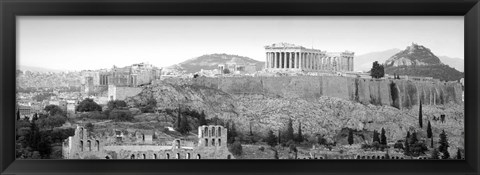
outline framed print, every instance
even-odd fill
[[[254,173],[267,174],[370,174],[374,172],[390,174],[477,174],[479,169],[477,99],[479,10],[478,1],[362,1],[254,1],[239,2],[204,1],[186,1],[37,1],[2,1],[1,118],[1,172],[7,174],[106,174],[124,173],[133,174],[250,174]]]

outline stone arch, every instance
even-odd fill
[[[204,133],[205,137],[208,137],[208,127],[205,127],[204,130],[205,135]]]
[[[191,157],[189,152],[188,154],[187,152],[185,160],[186,159],[190,159]]]
[[[371,157],[369,156],[367,156],[367,159],[371,159]]]
[[[197,154],[196,158],[199,159],[201,159],[201,155],[199,154]]]
[[[80,131],[79,136],[80,134],[80,139],[83,139],[84,128],[81,128]]]
[[[218,139],[218,146],[221,146],[221,139]]]
[[[81,139],[80,143],[79,147],[80,145],[80,149],[83,153],[83,141]]]
[[[99,140],[96,140],[97,151],[100,151],[100,145]]]
[[[216,146],[215,143],[215,139],[212,139],[212,143],[211,141],[212,146]]]
[[[133,153],[130,157],[130,159],[135,159],[135,155]]]
[[[169,153],[166,153],[166,159],[170,159],[170,157]]]
[[[211,137],[215,137],[215,128],[211,128]]]
[[[146,154],[142,154],[142,158],[145,159],[146,159]]]
[[[380,156],[377,155],[377,159],[380,159]]]
[[[221,127],[218,127],[218,132],[217,130],[218,137],[221,137]]]
[[[91,141],[89,140],[87,140],[87,143],[88,151],[92,151],[91,146]]]
[[[208,146],[208,139],[205,139],[205,146]]]
[[[180,153],[176,153],[176,159],[180,159]]]
[[[180,149],[181,147],[181,145],[180,140],[176,140],[177,148]]]
[[[360,159],[361,158],[358,154],[356,157],[356,159]]]
[[[231,155],[229,155],[231,154],[227,155],[227,159],[231,159]]]
[[[153,155],[153,159],[157,159],[157,154],[155,152]]]
[[[111,158],[107,155],[106,157],[105,155],[105,159],[109,159]]]

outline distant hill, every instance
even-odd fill
[[[54,69],[46,68],[31,66],[30,66],[21,65],[17,67],[17,70],[25,71],[38,72],[44,73],[49,72],[53,72],[55,73],[64,72],[68,70]]]
[[[389,58],[402,50],[396,48],[383,51],[372,52],[365,54],[355,56],[354,61],[354,70],[357,71],[369,71],[371,68],[374,61],[378,61],[379,63],[383,63]]]
[[[460,79],[464,77],[462,73],[455,69],[449,66],[442,63],[439,58],[431,52],[429,48],[416,44],[412,43],[412,45],[390,57],[384,64],[385,68],[385,73],[393,75],[394,74],[414,76],[432,77],[436,79],[447,81],[455,81]]]
[[[185,71],[185,73],[194,73],[199,71],[202,69],[206,70],[210,70],[217,69],[219,64],[233,63],[242,64],[255,64],[257,70],[261,70],[264,66],[265,62],[258,61],[248,57],[235,55],[225,54],[206,54],[208,55],[203,55],[168,67],[167,69],[174,69],[178,71]]]
[[[459,58],[453,58],[446,56],[438,56],[441,61],[441,62],[454,68],[461,72],[464,72],[464,60]]]

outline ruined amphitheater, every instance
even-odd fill
[[[94,136],[85,128],[77,125],[74,136],[71,136],[64,141],[62,148],[63,158],[66,159],[234,159],[234,156],[228,151],[227,144],[227,129],[221,126],[215,125],[204,126],[198,127],[198,138],[195,140],[190,140],[178,139],[168,140],[159,136],[155,136],[155,132],[149,131],[129,133],[124,130],[116,130],[106,136]]]

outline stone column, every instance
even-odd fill
[[[299,69],[300,69],[300,53],[298,52],[296,52],[296,68]]]
[[[289,52],[290,56],[290,69],[293,69],[294,67],[294,52]]]
[[[279,63],[278,65],[279,61],[278,52],[275,52],[274,55],[275,59],[274,57],[275,63],[274,68],[278,68]]]
[[[286,53],[284,52],[282,52],[282,60],[283,58],[282,63],[282,69],[285,69],[286,67]]]

